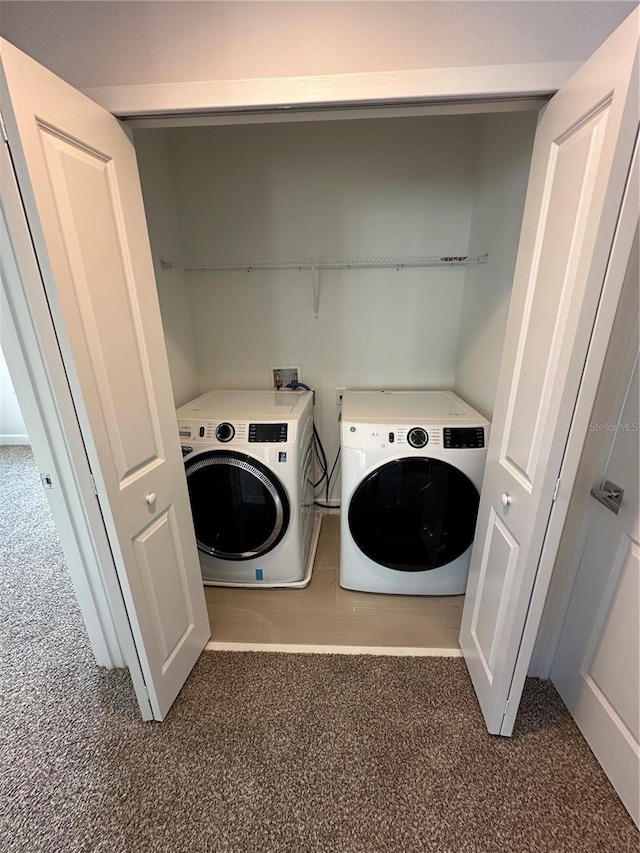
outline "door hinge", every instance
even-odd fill
[[[552,503],[555,502],[557,497],[561,480],[561,477],[558,477],[558,478],[555,485],[553,494],[552,499]]]
[[[3,118],[1,112],[0,114],[0,132],[2,133],[2,137],[7,146],[9,142],[7,133]]]

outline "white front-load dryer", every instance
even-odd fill
[[[305,586],[310,580],[320,517],[314,511],[313,480],[313,401],[311,391],[236,391],[214,390],[181,407],[177,414],[188,488],[204,584],[230,586]]]
[[[457,595],[465,592],[474,533],[490,423],[450,391],[345,391],[343,398],[341,433],[342,468],[340,586],[351,590],[408,595]]]

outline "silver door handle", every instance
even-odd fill
[[[590,494],[606,507],[617,515],[621,505],[624,493],[624,490],[611,481],[605,480],[601,488],[592,488]]]

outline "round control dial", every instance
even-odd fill
[[[218,441],[223,442],[228,442],[234,437],[235,433],[235,429],[232,424],[227,422],[223,422],[217,426],[215,434]]]
[[[410,429],[407,436],[407,440],[411,447],[419,449],[425,447],[427,444],[429,439],[427,431],[420,427],[415,427]]]

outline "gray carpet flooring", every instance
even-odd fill
[[[514,736],[507,740],[487,735],[462,660],[251,653],[204,653],[164,724],[139,722],[127,673],[99,671],[94,664],[29,449],[0,447],[0,609],[2,700],[0,707],[0,823],[4,853],[56,851],[121,853],[227,851],[231,853],[514,853],[529,851],[620,853],[638,850],[639,835],[549,682],[529,679]]]

